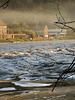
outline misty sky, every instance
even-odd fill
[[[60,12],[61,10],[62,15],[65,19],[67,21],[75,20],[75,0],[11,0],[11,3],[10,1],[9,6],[5,9],[0,8],[0,19],[4,20],[7,23],[11,22],[10,23],[17,21],[15,22],[25,22],[31,24],[45,24],[43,25],[48,24],[54,24],[55,21],[57,21],[56,14],[59,16],[57,8],[57,4],[59,4]],[[7,0],[0,0],[0,4],[1,4],[5,1]]]

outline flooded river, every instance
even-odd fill
[[[61,73],[70,66],[70,64],[73,60],[75,56],[75,40],[69,40],[71,41],[66,40],[68,41],[47,41],[35,42],[11,43],[0,43],[0,94],[1,98],[4,97],[12,95],[14,96],[15,95],[33,94],[37,93],[39,96],[39,94],[42,90],[42,93],[46,91],[51,91],[54,85],[54,84]],[[57,97],[53,96],[52,97],[53,98],[48,98],[44,96],[43,96],[44,98],[42,99],[35,98],[29,99],[28,98],[24,100],[35,100],[33,99],[40,100],[71,100],[69,99],[63,99],[65,98],[65,94],[62,93],[63,91],[64,90],[61,91],[61,87],[64,88],[66,85],[67,87],[67,91],[71,90],[71,94],[74,90],[75,93],[75,70],[75,66],[70,70],[74,72],[70,73],[64,75],[61,80],[58,84],[57,87],[60,88],[56,90],[61,92],[61,94],[62,95],[58,95],[58,98],[60,99],[52,99]],[[13,99],[16,100],[21,100],[19,99]],[[53,93],[51,94],[53,95]],[[11,98],[10,100],[12,100]]]

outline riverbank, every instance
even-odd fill
[[[35,38],[33,39],[29,40],[31,39],[0,39],[0,43],[9,42],[13,43],[16,42],[24,42],[37,41],[51,41],[64,40],[75,40],[75,38],[61,38],[57,39],[59,38],[51,39],[47,39],[39,38]]]
[[[54,92],[53,91],[52,93],[50,88],[46,88],[40,89],[41,88],[37,89],[41,91],[40,92],[30,93],[24,93],[20,95],[19,94],[14,96],[12,94],[11,96],[11,92],[9,97],[8,95],[0,98],[0,100],[75,100],[75,86],[68,86],[70,87],[66,86],[64,87],[57,87]]]

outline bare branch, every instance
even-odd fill
[[[60,16],[63,23],[65,22],[65,20],[62,15],[59,9],[59,5],[57,5],[57,8]]]
[[[66,22],[60,11],[59,6],[58,4],[57,7],[59,13],[59,17],[56,15],[57,20],[59,21],[55,22],[55,25],[62,29],[72,29],[75,33],[75,28],[74,28],[69,25],[66,24],[68,24],[75,23],[75,21],[72,21]]]
[[[61,22],[55,22],[55,25],[62,29],[72,29],[75,33],[75,28],[72,27],[66,24],[64,24]],[[72,23],[72,22],[71,21],[71,23]]]
[[[7,0],[5,3],[0,6],[1,9],[3,7],[4,10],[7,6],[8,7],[10,0]]]
[[[69,73],[71,69],[72,69],[75,64],[74,61],[75,63],[75,57],[72,62],[68,68],[62,72],[55,83],[54,88],[53,86],[52,92],[53,92],[57,84],[64,74],[65,74]]]

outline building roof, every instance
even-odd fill
[[[62,33],[47,33],[50,35],[57,35]]]
[[[7,26],[1,19],[0,21],[0,26]]]
[[[48,29],[48,32],[61,32],[61,29]]]

